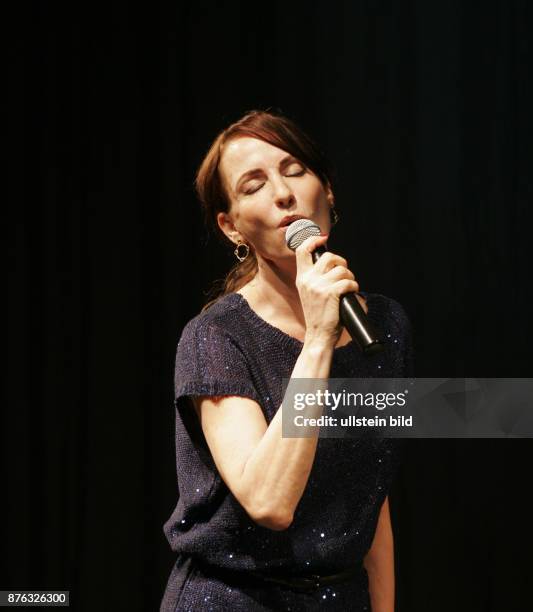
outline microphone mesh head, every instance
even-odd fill
[[[291,250],[295,250],[299,246],[310,236],[317,236],[321,235],[321,230],[314,222],[308,219],[299,219],[292,222],[288,227],[286,231],[286,244]]]

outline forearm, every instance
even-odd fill
[[[381,511],[372,546],[364,560],[364,564],[368,574],[372,612],[394,612],[395,587],[394,554],[393,536],[387,498],[384,503]]]
[[[268,516],[273,514],[280,517],[281,528],[288,526],[292,520],[293,514],[305,488],[314,460],[317,444],[317,437],[282,438],[282,427],[283,407],[281,405],[261,440],[250,456],[244,467],[241,482],[243,487],[251,491],[260,514]],[[291,379],[307,378],[318,379],[326,379],[329,375],[333,350],[331,343],[319,341],[310,341],[305,343],[292,371]],[[315,416],[320,416],[323,408],[317,407]]]
[[[378,561],[365,562],[365,567],[368,573],[370,598],[371,598],[371,606],[372,612],[394,612],[394,588],[395,590],[393,556],[392,553]]]

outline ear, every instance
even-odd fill
[[[235,244],[237,244],[238,240],[242,238],[240,234],[234,225],[228,213],[220,212],[217,215],[217,222],[219,227],[223,233],[227,236],[229,240]]]
[[[326,186],[325,185],[326,197],[329,205],[332,207],[334,206],[334,199],[335,199],[332,191],[330,183],[328,182]]]

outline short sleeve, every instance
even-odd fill
[[[194,319],[185,326],[177,347],[174,378],[174,399],[176,403],[183,396],[209,396],[234,395],[251,398],[260,403],[259,396],[255,388],[244,353],[237,343],[224,328],[215,322]]]
[[[399,376],[409,378],[414,376],[414,359],[413,348],[412,325],[403,307],[396,301],[390,298],[391,329],[399,373]]]

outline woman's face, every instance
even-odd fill
[[[333,202],[333,195],[329,187],[325,188],[317,176],[301,162],[285,151],[261,140],[249,137],[239,137],[225,144],[220,163],[220,171],[231,205],[228,213],[219,213],[217,220],[221,228],[235,243],[238,236],[253,247],[258,256],[268,259],[293,256],[285,242],[286,226],[279,227],[285,218],[293,215],[312,219],[325,234],[330,232],[330,207]]]

